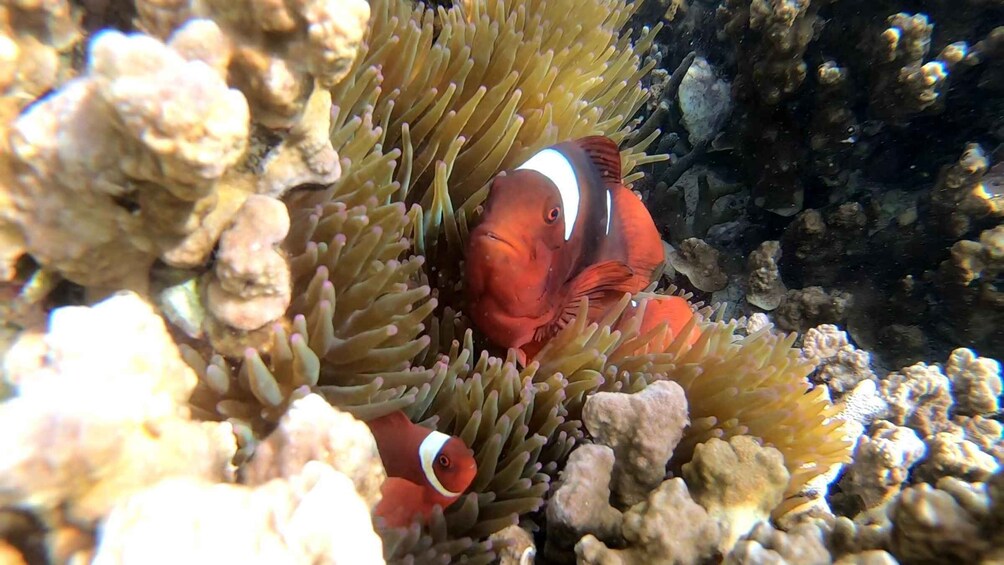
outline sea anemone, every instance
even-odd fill
[[[659,133],[634,140],[632,117],[648,95],[639,81],[653,65],[640,63],[657,30],[646,31],[635,45],[620,31],[638,4],[622,0],[556,1],[540,5],[526,0],[482,0],[436,9],[399,0],[373,0],[366,44],[348,76],[333,89],[332,143],[343,162],[343,176],[331,186],[300,190],[288,197],[292,227],[284,247],[290,257],[295,297],[286,320],[275,325],[273,343],[232,360],[194,345],[184,352],[203,382],[192,401],[208,416],[242,423],[249,450],[304,385],[365,420],[402,408],[414,420],[460,437],[475,450],[479,472],[468,494],[427,526],[383,531],[387,560],[488,560],[492,547],[480,540],[540,508],[551,480],[584,432],[579,420],[585,396],[599,390],[639,391],[655,380],[672,379],[687,392],[692,423],[672,463],[684,464],[697,444],[709,438],[751,434],[780,449],[793,479],[788,494],[847,455],[828,401],[804,383],[811,366],[797,358],[791,340],[765,332],[739,337],[736,324],[713,320],[707,308],[677,337],[664,326],[640,336],[640,315],[620,321],[630,295],[600,321],[581,315],[559,333],[528,367],[520,368],[512,356],[502,359],[484,351],[462,314],[461,257],[469,220],[474,219],[491,177],[550,143],[586,135],[603,133],[626,146],[621,155],[627,184],[638,177],[632,168],[665,156],[645,156],[643,150]],[[692,347],[681,336],[697,326],[703,335]]]

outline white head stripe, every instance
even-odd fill
[[[562,204],[565,230],[564,238],[567,242],[570,238],[579,212],[580,193],[574,169],[566,157],[558,151],[553,149],[544,149],[536,154],[523,164],[519,166],[516,170],[524,169],[537,171],[546,177],[557,187]]]
[[[611,193],[609,189],[605,190],[606,198],[606,215],[607,213],[606,222],[606,229],[605,233],[608,234],[610,233],[610,229],[612,214],[611,197]]]
[[[447,435],[437,431],[432,431],[422,442],[419,449],[420,460],[425,477],[433,488],[440,494],[446,497],[459,497],[462,493],[449,491],[440,481],[436,475],[433,465],[442,448],[451,438]]]

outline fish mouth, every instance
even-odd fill
[[[495,232],[489,230],[485,230],[482,235],[483,237],[503,244],[509,247],[515,251],[517,250],[516,246],[510,241],[502,237]]]

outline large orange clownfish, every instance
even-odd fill
[[[650,282],[654,271],[665,259],[659,232],[641,200],[622,184],[620,155],[616,144],[607,137],[593,136],[556,144],[537,153],[519,167],[493,179],[480,222],[470,235],[466,251],[466,283],[469,314],[480,331],[497,346],[519,349],[525,363],[576,315],[580,302],[588,296],[590,320],[596,320],[625,294],[642,291]]]
[[[400,410],[390,414],[367,422],[378,448],[387,476],[381,490],[382,498],[375,510],[375,515],[381,517],[386,525],[392,527],[407,527],[418,516],[422,521],[427,522],[435,506],[447,507],[458,499],[469,487],[478,470],[473,452],[461,439],[415,424]]]

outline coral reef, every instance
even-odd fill
[[[579,563],[588,564],[613,563],[626,564],[679,564],[700,562],[715,555],[719,532],[717,523],[709,517],[703,508],[692,500],[682,479],[676,478],[665,481],[644,501],[634,506],[625,514],[622,528],[624,539],[627,545],[626,549],[610,549],[592,535],[585,536],[576,546],[575,551]]]
[[[727,442],[713,438],[696,447],[692,462],[683,465],[683,476],[689,487],[693,498],[707,510],[710,516],[718,521],[722,527],[720,547],[725,553],[757,523],[768,519],[772,510],[779,505],[788,486],[789,474],[785,468],[783,455],[776,449],[759,445],[756,440],[747,436],[735,436]]]
[[[47,333],[24,334],[5,358],[5,379],[14,385],[14,396],[0,405],[0,420],[5,421],[0,478],[4,494],[0,502],[5,507],[30,506],[57,529],[63,522],[90,530],[118,501],[164,477],[180,476],[221,481],[234,473],[230,465],[236,446],[229,424],[192,421],[189,416],[187,398],[196,381],[154,310],[133,294],[116,295],[92,308],[69,307],[53,312]]]
[[[383,563],[381,541],[370,525],[367,505],[356,492],[350,479],[320,462],[309,460],[300,473],[285,479],[276,479],[253,488],[180,479],[163,481],[116,506],[105,521],[93,564],[118,563],[135,560],[175,562],[184,560],[237,559],[244,563],[306,563],[319,561],[337,563]],[[252,538],[256,543],[240,543]]]
[[[27,110],[11,125],[10,158],[13,178],[4,182],[11,185],[11,207],[4,209],[5,220],[17,226],[26,249],[36,261],[77,283],[94,287],[147,289],[146,269],[157,257],[179,266],[197,265],[206,259],[225,219],[236,210],[232,193],[242,189],[229,182],[219,186],[226,170],[237,163],[246,147],[249,124],[248,106],[239,92],[229,88],[216,67],[177,46],[191,40],[219,46],[223,36],[215,24],[199,21],[178,32],[176,45],[167,45],[147,36],[104,32],[91,41],[87,73]],[[161,105],[175,106],[175,111],[161,112]]]
[[[30,510],[44,526],[49,558],[58,562],[91,556],[99,563],[150,558],[171,560],[233,554],[232,541],[254,536],[262,543],[245,547],[245,560],[382,559],[382,547],[368,520],[369,510],[377,502],[384,473],[366,425],[334,409],[320,397],[311,394],[295,401],[274,434],[263,443],[252,465],[240,469],[244,485],[230,484],[234,479],[233,458],[238,446],[231,424],[193,420],[186,402],[197,381],[153,308],[133,293],[120,293],[92,307],[67,307],[54,310],[46,334],[26,333],[4,357],[4,377],[14,385],[15,395],[0,405],[0,417],[6,428],[0,474],[2,511]],[[317,517],[333,507],[342,509],[334,519]],[[17,546],[26,542],[21,536],[9,537]],[[95,547],[93,534],[100,527],[101,535]]]
[[[665,467],[682,436],[683,429],[689,424],[685,393],[679,385],[671,381],[653,382],[641,392],[629,395],[618,393],[597,392],[584,403],[582,417],[586,429],[596,441],[613,449],[615,458],[612,477],[615,498],[621,505],[630,506],[643,500],[648,492],[661,483],[665,475]]]
[[[13,2],[0,8],[0,310],[4,372],[0,384],[0,558],[30,562],[182,560],[530,563],[536,556],[553,563],[804,563],[990,561],[1002,557],[1001,329],[1001,105],[983,95],[1001,92],[1000,3],[971,1],[957,19],[940,2],[904,7],[887,0],[851,8],[837,2],[556,0],[386,0],[53,2]],[[527,367],[486,342],[465,317],[462,250],[492,177],[548,144],[595,133],[619,143],[626,185],[637,190],[666,238],[668,286],[625,297],[598,320],[587,320],[588,301]],[[384,472],[365,421],[397,410],[426,426],[458,437],[474,451],[479,474],[457,503],[405,529],[367,520],[380,499]],[[650,302],[676,293],[691,301],[695,318],[679,332],[643,321]]]
[[[753,252],[749,256],[747,263],[747,268],[749,275],[747,286],[746,299],[750,304],[767,311],[776,309],[782,303],[787,290],[781,278],[777,264],[781,254],[779,242],[775,241],[765,241]]]

